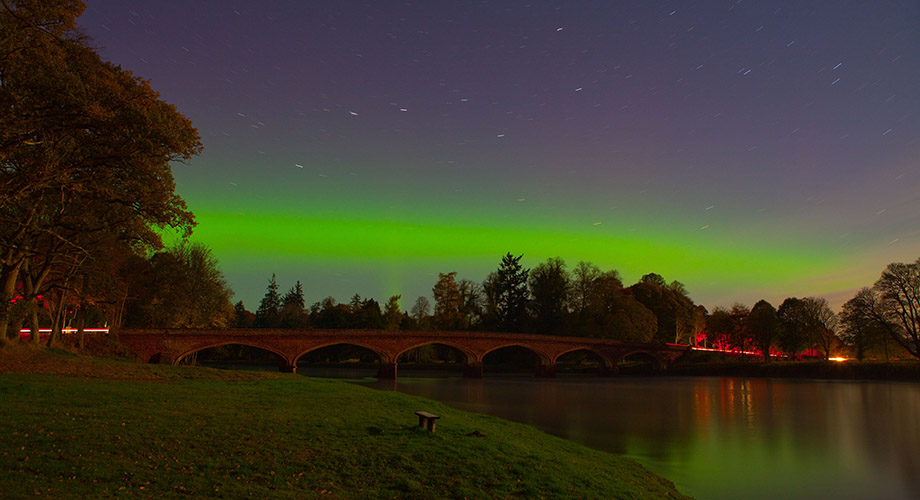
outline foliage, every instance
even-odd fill
[[[411,318],[415,321],[417,328],[424,329],[428,327],[430,312],[431,308],[430,303],[426,297],[421,296],[417,298],[415,303],[412,307],[410,313]]]
[[[840,316],[841,329],[840,334],[841,340],[855,351],[855,355],[858,360],[863,360],[869,351],[884,343],[887,332],[884,327],[873,315],[873,311],[877,309],[878,300],[873,290],[867,287],[862,289],[851,299],[844,304]]]
[[[655,315],[658,328],[653,340],[662,343],[690,343],[696,320],[696,313],[695,306],[686,294],[686,289],[681,283],[674,281],[670,286],[659,274],[651,273],[642,277],[639,282],[630,287],[630,291],[637,301],[643,305]]]
[[[784,300],[777,312],[779,326],[777,336],[777,344],[781,351],[789,356],[795,356],[802,352],[809,346],[808,342],[809,320],[807,316],[806,303],[801,299],[791,297]]]
[[[201,151],[201,144],[192,123],[160,99],[147,82],[112,64],[103,62],[76,29],[76,19],[85,7],[81,2],[61,0],[4,2],[0,12],[0,185],[5,186],[0,192],[0,339],[5,339],[10,317],[9,301],[18,283],[29,289],[29,301],[55,287],[69,287],[76,272],[99,272],[97,267],[80,269],[91,261],[106,258],[99,242],[117,238],[137,250],[162,247],[156,228],[174,227],[189,235],[194,219],[174,190],[170,162],[187,159]]]
[[[148,271],[138,277],[141,282],[138,287],[140,295],[133,299],[124,324],[130,327],[194,328],[230,327],[233,308],[230,299],[233,293],[229,288],[210,249],[203,244],[180,242],[166,251],[157,253],[150,257]]]
[[[587,307],[581,318],[579,333],[588,337],[605,338],[633,342],[652,342],[657,328],[656,316],[624,289],[617,273],[613,272],[602,273],[595,278],[591,286]]]
[[[597,266],[591,263],[583,261],[579,261],[572,272],[571,283],[571,306],[573,311],[577,316],[581,316],[588,307],[590,301],[594,283],[596,279],[600,277],[601,271]],[[618,274],[614,277],[621,282],[622,282]]]
[[[878,325],[886,330],[894,340],[916,358],[920,358],[920,259],[911,264],[897,263],[889,264],[878,281],[874,285],[872,289],[876,298],[869,304],[871,308],[869,313]]]
[[[281,298],[281,310],[280,312],[282,328],[292,328],[301,329],[309,326],[309,315],[305,308],[305,301],[301,282],[298,280],[295,285]]]
[[[778,323],[776,311],[770,303],[764,300],[759,300],[751,310],[747,318],[747,328],[749,333],[757,347],[761,351],[765,362],[770,362],[770,353],[778,328]]]
[[[278,291],[278,286],[275,274],[273,273],[266,290],[266,294],[261,301],[259,307],[256,312],[256,317],[254,326],[264,328],[276,328],[281,326],[281,298]]]
[[[464,302],[463,297],[456,281],[457,272],[450,272],[446,274],[439,272],[439,279],[432,289],[433,296],[435,301],[434,310],[434,314],[432,320],[435,328],[447,330],[455,330],[460,328],[463,324],[464,316],[463,312]]]
[[[559,257],[549,259],[533,268],[529,274],[529,288],[532,299],[530,305],[535,324],[534,331],[538,333],[555,334],[561,334],[565,326],[568,310],[568,298],[570,287],[570,279],[565,267],[565,262]]]
[[[499,330],[511,332],[522,331],[527,321],[528,292],[527,285],[529,271],[519,263],[523,255],[515,257],[509,252],[503,257],[500,265],[492,280],[484,288],[488,288],[487,296],[490,301],[494,301],[493,308],[496,315],[495,319]]]
[[[837,319],[836,315],[830,308],[825,298],[808,297],[803,299],[805,316],[804,323],[807,327],[809,337],[815,346],[823,351],[825,359],[829,359],[831,351],[838,339],[836,335],[837,323]]]
[[[402,295],[393,295],[388,300],[385,306],[383,315],[384,317],[384,328],[388,330],[395,330],[400,328],[403,316],[400,308],[399,301]]]

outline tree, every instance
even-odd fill
[[[277,328],[281,326],[281,298],[278,292],[278,286],[274,272],[268,284],[265,296],[261,300],[260,305],[256,312],[255,326],[263,328]]]
[[[167,251],[155,253],[151,258],[149,271],[144,278],[146,283],[141,289],[143,293],[136,299],[137,307],[132,308],[133,314],[126,318],[127,325],[138,327],[193,328],[226,327],[230,325],[233,309],[230,299],[232,294],[219,268],[219,264],[208,247],[202,244],[179,242]]]
[[[432,289],[433,296],[435,301],[434,313],[432,320],[436,328],[451,330],[459,329],[463,322],[463,297],[455,279],[457,272],[450,272],[446,274],[439,272],[439,279]]]
[[[587,307],[579,322],[579,334],[591,337],[606,338],[629,342],[652,342],[658,328],[656,316],[624,289],[618,275],[615,271],[599,274],[593,283]]]
[[[255,321],[255,314],[247,310],[242,301],[238,301],[234,306],[234,312],[235,326],[238,328],[251,328]]]
[[[721,350],[726,350],[730,343],[730,338],[735,328],[735,322],[732,316],[731,311],[719,305],[711,312],[706,321],[706,325],[707,331],[706,335],[707,339],[712,345]]]
[[[829,307],[825,298],[808,297],[803,299],[805,312],[805,322],[809,336],[814,344],[824,353],[825,359],[829,359],[831,351],[835,343],[838,339],[836,335],[837,323],[837,319],[836,315]]]
[[[695,323],[696,312],[694,303],[685,295],[686,291],[684,286],[676,281],[669,286],[659,274],[651,273],[642,277],[639,282],[628,288],[635,298],[656,316],[658,327],[655,337],[656,341],[663,343],[673,342],[678,343],[689,342]]]
[[[878,299],[874,291],[870,288],[863,288],[851,299],[844,304],[839,317],[841,329],[840,334],[841,340],[855,351],[856,358],[861,361],[871,349],[883,342],[887,333],[881,323],[877,321],[873,313],[878,307]]]
[[[410,316],[415,320],[418,329],[423,329],[427,328],[429,323],[430,303],[426,297],[420,295],[417,299],[410,312]]]
[[[801,299],[791,297],[784,300],[777,311],[778,326],[777,339],[777,344],[781,351],[790,356],[795,356],[802,352],[808,347],[809,331],[809,320],[807,314],[806,303]]]
[[[582,315],[587,308],[591,298],[595,281],[601,274],[601,270],[595,265],[591,263],[583,261],[579,261],[572,272],[571,283],[571,305],[574,312],[578,315]],[[617,279],[622,283],[622,281],[616,271],[612,271]]]
[[[191,123],[158,96],[148,83],[115,65],[101,61],[76,28],[76,19],[86,6],[73,0],[3,2],[0,10],[0,186],[0,316],[0,339],[5,339],[11,317],[9,304],[18,283],[29,285],[31,296],[41,294],[49,275],[71,276],[75,265],[93,253],[89,236],[107,232],[133,244],[137,250],[163,248],[157,228],[173,227],[188,235],[194,222],[183,201],[175,193],[170,163],[200,153],[201,143]],[[27,268],[29,276],[19,276]]]
[[[776,335],[778,323],[775,310],[772,305],[764,300],[759,300],[751,310],[747,318],[747,328],[750,335],[755,343],[762,353],[765,362],[770,362],[770,352]]]
[[[911,264],[897,263],[889,264],[879,279],[872,288],[877,297],[870,314],[876,323],[887,332],[891,338],[915,357],[920,358],[920,259]]]
[[[298,279],[295,285],[282,297],[280,314],[281,326],[284,328],[306,328],[309,323],[309,316],[306,311],[302,285]]]
[[[388,330],[395,330],[399,329],[403,318],[399,303],[401,295],[396,295],[390,296],[385,306],[383,315],[385,324],[384,328]]]
[[[523,255],[515,257],[509,252],[503,257],[500,265],[494,277],[494,282],[489,283],[490,291],[489,298],[494,301],[494,307],[498,328],[503,331],[521,331],[528,319],[527,314],[528,296],[527,283],[529,271],[519,263]]]
[[[352,306],[352,317],[348,327],[352,328],[373,329],[383,329],[385,325],[385,320],[380,308],[379,303],[373,299],[369,298],[360,301],[357,307]],[[355,297],[358,297],[356,293]]]
[[[744,358],[746,349],[750,342],[750,336],[747,327],[747,321],[750,311],[745,305],[738,303],[734,303],[730,311],[731,327],[728,338],[730,345],[739,350],[741,354],[742,359]]]
[[[534,331],[538,333],[555,334],[562,333],[568,310],[568,298],[570,286],[570,279],[565,267],[565,262],[559,257],[549,259],[533,268],[529,274],[529,288],[532,299],[530,304],[535,323]]]
[[[458,286],[462,299],[461,314],[463,319],[461,327],[468,330],[481,320],[483,314],[482,305],[482,289],[480,285],[470,280],[463,279],[458,282]]]

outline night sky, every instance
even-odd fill
[[[836,306],[876,280],[887,263],[920,258],[920,3],[913,1],[659,1],[459,2],[91,0],[79,23],[103,57],[141,75],[196,126],[205,145],[204,154],[174,168],[178,190],[198,219],[193,238],[212,247],[238,300],[255,310],[272,273],[277,273],[282,292],[302,280],[308,304],[330,294],[345,303],[355,292],[382,301],[401,292],[405,308],[430,291],[440,272],[459,271],[459,278],[481,281],[507,251],[523,255],[526,267],[559,255],[572,267],[581,259],[621,272],[627,286],[649,271],[684,282],[694,300],[708,307],[767,299],[777,306],[787,296],[824,295]]]

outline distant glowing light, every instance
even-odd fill
[[[842,357],[829,357],[831,358],[827,358],[831,361],[839,362],[843,362],[848,360],[848,358]]]

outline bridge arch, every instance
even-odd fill
[[[618,366],[629,358],[636,360],[643,360],[648,362],[653,371],[659,372],[665,370],[667,367],[667,363],[659,357],[647,350],[641,349],[639,350],[634,350],[626,353],[617,358],[616,362]]]
[[[182,360],[188,356],[206,349],[214,348],[229,345],[240,345],[253,348],[272,353],[279,357],[280,361],[288,365],[292,365],[292,360],[289,359],[287,354],[271,346],[260,344],[256,342],[249,342],[233,340],[227,341],[220,341],[203,344],[186,350],[180,354],[172,358],[172,365],[178,366]]]
[[[339,345],[354,346],[362,348],[372,352],[377,356],[379,362],[390,362],[396,359],[394,358],[391,359],[391,355],[378,347],[371,344],[358,341],[353,341],[344,339],[342,340],[329,342],[315,345],[301,351],[293,357],[294,365],[302,357],[308,353],[329,347],[333,347]]]
[[[393,359],[395,360],[404,354],[412,350],[429,345],[443,345],[454,349],[464,355],[467,362],[477,359],[475,353],[467,347],[451,341],[443,339],[433,339],[414,343],[394,354]]]
[[[540,349],[528,344],[525,342],[508,342],[489,347],[488,349],[481,353],[476,363],[480,369],[481,374],[485,358],[490,354],[503,349],[512,348],[519,348],[530,352],[537,358],[537,377],[553,377],[555,374],[553,361],[553,357]]]
[[[583,351],[591,354],[599,360],[601,364],[599,374],[604,375],[616,373],[617,367],[617,362],[613,359],[594,349],[589,346],[578,346],[558,353],[553,359],[552,362],[553,366],[556,366],[560,359],[567,354],[575,353]]]

